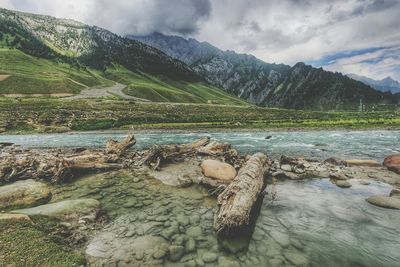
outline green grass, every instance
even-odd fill
[[[0,50],[0,73],[10,75],[8,79],[0,82],[0,94],[40,94],[59,93],[76,94],[86,87],[111,85],[112,82],[102,77],[100,73],[92,70],[74,68],[69,65],[55,62],[30,56],[18,50],[4,48]]]
[[[44,267],[81,266],[85,264],[84,256],[72,251],[64,242],[62,236],[53,233],[59,228],[56,222],[50,221],[46,219],[38,217],[39,218],[33,218],[33,222],[15,221],[0,221],[0,266],[42,266]]]
[[[151,76],[141,73],[135,73],[121,67],[116,67],[114,68],[109,68],[106,73],[107,78],[129,85],[127,89],[125,89],[125,93],[132,96],[149,100],[155,102],[193,103],[207,103],[211,102],[215,104],[224,104],[247,105],[246,102],[219,89],[210,85],[203,83],[193,83],[178,81],[174,81],[163,78]]]
[[[400,111],[388,111],[364,113],[352,112],[318,112],[265,108],[250,106],[191,104],[155,103],[141,103],[128,101],[107,99],[70,101],[60,99],[30,98],[15,100],[0,98],[0,129],[10,132],[54,132],[71,130],[80,131],[128,128],[139,129],[186,129],[195,130],[203,128],[256,129],[380,129],[400,129]]]

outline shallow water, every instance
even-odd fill
[[[313,158],[322,159],[328,158],[333,156],[345,159],[357,158],[358,159],[373,159],[381,161],[389,154],[400,153],[400,131],[322,131],[300,132],[228,132],[204,133],[141,133],[135,134],[138,141],[136,147],[141,148],[147,147],[153,144],[160,144],[181,143],[190,142],[198,138],[205,136],[211,136],[212,140],[231,143],[239,152],[246,153],[263,152],[275,157],[283,154],[291,156],[305,156]],[[44,134],[22,135],[0,135],[0,142],[13,142],[19,145],[30,147],[104,147],[106,141],[111,138],[118,139],[123,139],[126,133],[113,133],[88,133]],[[269,140],[265,139],[268,136],[272,136]]]
[[[119,171],[88,176],[57,188],[53,195],[52,203],[63,199],[96,198],[102,203],[102,212],[110,218],[110,224],[103,230],[113,232],[94,239],[100,241],[108,236],[106,251],[111,251],[120,266],[132,266],[136,262],[146,263],[151,266],[202,266],[205,260],[211,261],[206,266],[392,266],[399,266],[400,252],[400,212],[376,207],[367,203],[364,199],[375,194],[388,195],[392,186],[373,181],[368,186],[362,185],[356,180],[351,180],[353,187],[349,189],[338,188],[327,179],[315,179],[297,182],[286,181],[277,185],[277,199],[273,201],[266,195],[249,244],[245,251],[233,253],[236,248],[242,246],[244,242],[227,245],[217,241],[213,228],[213,220],[216,202],[203,187],[195,185],[189,188],[176,188],[164,185],[159,181],[141,174],[128,171]],[[192,141],[205,135],[211,136],[213,140],[230,143],[242,153],[264,152],[273,156],[286,155],[311,157],[321,159],[333,156],[343,158],[363,158],[381,160],[389,154],[400,152],[400,131],[325,131],[321,132],[262,132],[174,134],[170,133],[141,133],[136,135],[138,149],[155,144],[182,143]],[[109,138],[122,139],[126,134],[120,133],[87,133],[83,134],[0,135],[0,142],[11,142],[28,147],[102,147]],[[163,237],[169,245],[182,246],[185,252],[177,262],[172,262],[167,254],[162,260],[152,257],[155,248],[150,247],[141,252],[150,257],[139,255],[129,240],[147,240],[148,236]],[[268,141],[265,136],[272,136]]]
[[[198,186],[182,189],[167,186],[150,177],[125,171],[90,176],[58,189],[52,201],[68,198],[78,198],[87,197],[99,199],[102,204],[102,211],[111,218],[111,224],[108,228],[117,231],[111,240],[122,236],[134,239],[145,236],[161,236],[167,239],[169,244],[186,247],[189,240],[195,244],[195,248],[188,252],[177,262],[172,262],[166,258],[156,263],[168,266],[184,266],[203,261],[204,254],[211,252],[218,258],[207,266],[377,266],[399,266],[400,258],[400,243],[398,239],[400,232],[400,212],[378,208],[367,203],[364,198],[377,194],[388,194],[392,188],[385,184],[371,181],[369,186],[362,185],[356,180],[352,180],[353,187],[349,189],[341,189],[332,184],[328,179],[315,179],[298,182],[287,181],[277,185],[277,199],[273,201],[266,195],[248,248],[245,252],[231,253],[217,241],[212,225],[216,202],[214,198],[209,196],[206,190]],[[127,266],[137,261],[132,254],[133,249],[120,247],[118,256],[122,262],[126,261]]]

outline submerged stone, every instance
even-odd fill
[[[299,253],[291,252],[288,252],[284,253],[285,258],[291,263],[296,266],[300,267],[304,267],[309,266],[309,260],[303,255]]]
[[[343,188],[348,188],[352,187],[352,184],[349,182],[345,180],[337,180],[335,183],[338,187]]]
[[[178,246],[172,245],[174,246],[170,246],[169,249],[170,260],[173,261],[179,261],[181,259],[185,252],[185,250],[183,246]]]
[[[69,220],[72,219],[76,219],[82,216],[89,215],[96,217],[98,212],[100,208],[100,202],[94,199],[78,199],[76,200],[68,200],[60,202],[48,204],[28,209],[24,209],[12,211],[12,213],[24,214],[29,215],[42,215],[61,219],[65,219]]]
[[[384,208],[392,209],[396,209],[400,210],[400,198],[383,196],[373,196],[371,197],[366,199],[366,201],[373,205],[378,206]]]

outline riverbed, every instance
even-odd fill
[[[347,266],[400,266],[400,242],[397,238],[400,234],[400,211],[374,207],[364,200],[373,195],[388,195],[393,186],[371,180],[368,186],[356,179],[351,180],[352,187],[348,189],[339,188],[323,176],[301,181],[281,181],[276,186],[276,199],[271,199],[273,187],[269,185],[251,239],[229,244],[220,244],[213,230],[213,223],[216,201],[205,188],[195,184],[188,188],[177,188],[165,185],[159,181],[144,174],[125,170],[86,176],[69,184],[58,186],[54,192],[52,202],[68,199],[93,198],[101,202],[103,214],[109,218],[109,224],[91,239],[85,251],[94,265],[103,259],[124,266],[135,266],[139,263],[150,266],[162,265],[167,266]],[[231,143],[241,153],[263,152],[276,157],[281,154],[322,159],[329,157],[374,159],[380,161],[387,155],[399,152],[400,131],[380,131],[352,132],[332,131],[326,132],[267,132],[172,134],[155,133],[137,134],[137,147],[143,148],[153,144],[183,143],[192,141],[204,135],[211,136],[212,140]],[[0,142],[12,142],[25,147],[102,147],[108,138],[122,139],[124,133],[91,133],[87,134],[58,134],[19,136],[0,136]],[[161,245],[174,248],[173,253],[163,255]]]

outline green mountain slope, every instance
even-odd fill
[[[203,78],[189,67],[180,61],[173,59],[162,52],[144,44],[121,37],[106,30],[93,26],[89,26],[75,21],[11,11],[0,8],[0,94],[76,94],[89,87],[112,85],[115,81],[128,85],[124,93],[157,102],[169,102],[200,103],[214,102],[224,104],[246,104],[244,101],[208,84]]]

